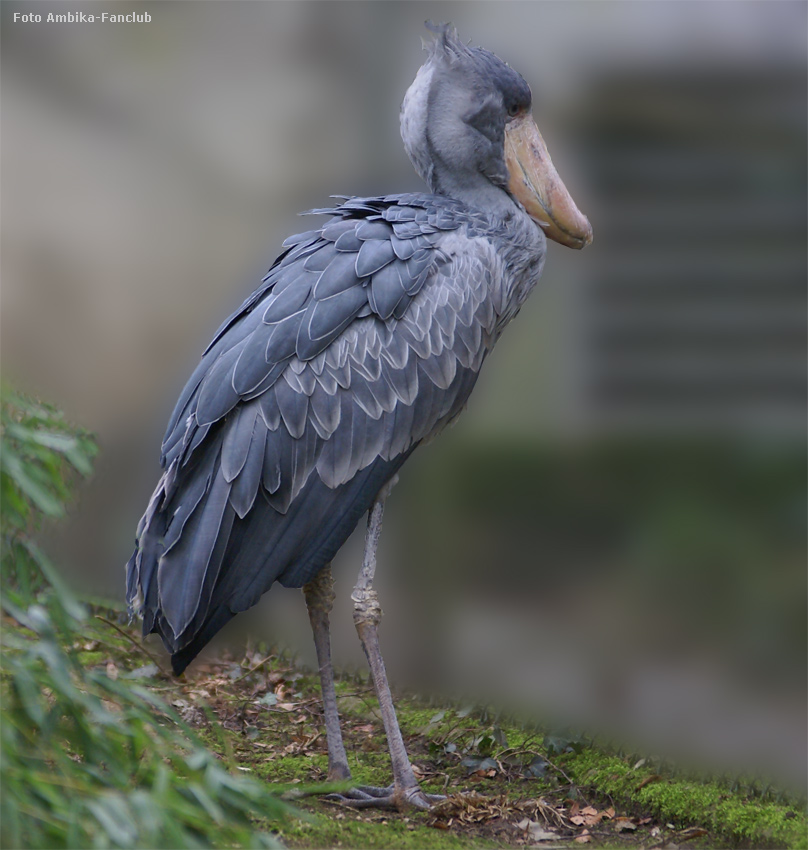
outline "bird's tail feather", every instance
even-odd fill
[[[313,473],[285,514],[279,513],[260,491],[250,511],[241,519],[227,500],[230,487],[220,475],[218,450],[188,475],[209,475],[210,486],[186,516],[164,491],[146,513],[135,554],[129,564],[129,602],[140,592],[145,634],[156,630],[171,653],[174,672],[180,674],[207,643],[235,614],[254,605],[276,580],[288,587],[300,587],[314,577],[336,554],[385,483],[396,473],[415,447],[391,460],[378,459],[347,482],[331,490]],[[183,527],[178,531],[171,526],[177,516],[182,516]],[[204,471],[214,457],[214,473]]]

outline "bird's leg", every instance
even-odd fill
[[[377,627],[383,614],[373,586],[376,563],[376,552],[381,530],[384,503],[388,488],[374,502],[370,509],[362,570],[351,597],[354,602],[354,622],[368,662],[381,711],[391,757],[394,785],[384,789],[361,786],[345,795],[335,795],[335,799],[358,808],[373,807],[403,808],[409,806],[428,808],[441,797],[426,794],[421,790],[412,769],[398,723],[379,645]]]
[[[329,616],[335,598],[331,568],[329,563],[303,589],[313,633],[321,684],[325,721],[328,755],[328,781],[339,781],[351,779],[351,775],[342,736],[337,706],[330,646]]]

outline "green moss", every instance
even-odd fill
[[[664,778],[648,781],[654,774],[648,769],[635,771],[625,760],[589,749],[577,754],[570,754],[563,759],[563,768],[576,783],[628,805],[638,806],[679,827],[696,824],[732,841],[754,846],[808,848],[808,821],[804,812],[790,805],[746,797],[738,792],[732,793],[716,783]]]
[[[580,752],[549,756],[573,782],[593,798],[607,799],[634,814],[652,815],[679,828],[701,826],[710,832],[703,840],[713,846],[744,846],[808,848],[806,814],[793,806],[749,797],[720,784],[664,778],[642,784],[652,773],[650,768],[634,771],[629,762],[589,747]],[[543,753],[543,733],[521,729],[512,723],[481,718],[478,712],[460,711],[460,707],[428,705],[416,697],[398,695],[396,703],[400,724],[414,761],[435,768],[435,780],[422,782],[425,792],[442,793],[447,777],[451,779],[450,790],[476,791],[491,795],[505,794],[511,799],[544,795],[561,800],[567,792],[567,779],[550,769],[545,777],[524,782],[518,764],[509,777],[485,778],[468,776],[459,762],[462,754],[479,755],[481,737],[498,730],[493,752],[499,758],[505,749],[503,733],[509,750]],[[312,748],[297,753],[287,746],[320,730],[321,717],[315,712],[302,723],[294,723],[298,713],[270,712],[253,716],[247,723],[257,723],[261,731],[255,741],[247,736],[248,724],[238,729],[223,725],[211,710],[197,734],[234,769],[247,769],[251,775],[273,785],[278,794],[323,782],[328,769],[323,739]],[[360,813],[335,807],[312,796],[301,802],[309,820],[288,822],[283,828],[282,838],[290,847],[447,848],[499,846],[467,830],[441,830],[427,827],[424,814]],[[355,678],[338,680],[336,686],[345,729],[349,764],[356,784],[387,786],[391,781],[391,765],[372,687]],[[112,643],[125,640],[103,623],[98,631],[99,646],[81,653],[87,666],[102,664],[110,656]],[[308,674],[293,678],[293,690],[308,700],[319,697],[318,677]],[[247,705],[252,684],[244,680],[239,704]],[[457,748],[449,754],[443,749],[450,742]],[[373,734],[362,727],[372,723]],[[614,843],[626,843],[618,835]]]
[[[255,771],[269,782],[276,783],[287,783],[298,782],[307,784],[325,775],[327,771],[327,755],[316,753],[316,754],[279,757],[257,763],[254,767]]]
[[[430,730],[431,721],[438,711],[435,707],[431,708],[425,709],[414,706],[407,702],[403,702],[396,706],[400,725],[402,730],[414,734],[425,729],[429,731],[437,731],[442,727],[447,725],[444,720],[439,724],[433,724]]]
[[[77,657],[80,664],[84,667],[88,669],[102,664],[105,659],[108,658],[109,654],[101,651],[85,651],[77,653]]]
[[[458,836],[451,832],[427,827],[423,822],[424,816],[417,814],[403,820],[394,815],[386,816],[380,813],[368,818],[335,808],[322,812],[318,807],[307,821],[290,823],[281,830],[280,837],[288,847],[327,848],[400,848],[404,850],[460,850],[464,848],[490,848],[501,846],[494,842]]]

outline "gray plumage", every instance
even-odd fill
[[[490,53],[461,45],[445,31],[405,99],[401,131],[410,157],[435,193],[344,199],[334,207],[313,212],[327,217],[322,226],[291,238],[257,290],[222,324],[176,403],[162,446],[163,475],[139,526],[135,551],[127,567],[127,598],[132,609],[144,617],[144,632],[159,632],[179,673],[232,615],[251,606],[274,582],[301,587],[331,560],[384,485],[419,444],[435,436],[463,410],[488,353],[538,280],[545,254],[544,235],[509,194],[503,179],[502,134],[509,97],[530,98],[524,80]]]

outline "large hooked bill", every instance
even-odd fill
[[[505,159],[510,177],[509,186],[510,192],[523,206],[532,219],[541,227],[548,238],[569,247],[579,249],[591,244],[593,237],[592,228],[587,218],[578,209],[555,169],[544,141],[531,115],[526,113],[510,121],[505,130]]]

